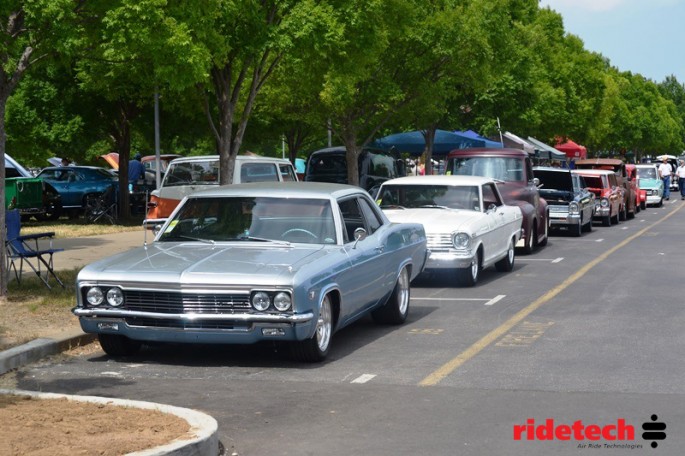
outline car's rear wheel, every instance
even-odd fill
[[[372,317],[376,323],[398,325],[404,323],[408,315],[410,299],[410,281],[408,268],[404,267],[400,273],[393,291],[385,305],[377,309],[372,312]]]
[[[460,285],[465,286],[474,286],[478,281],[480,275],[482,259],[481,261],[481,250],[479,249],[473,259],[470,266],[465,268],[461,268],[457,269],[457,280]]]
[[[116,357],[121,356],[130,356],[138,352],[142,345],[141,341],[134,340],[122,335],[110,334],[98,334],[98,339],[102,348],[108,355]]]
[[[642,201],[640,204],[641,211],[642,210],[646,210],[647,206],[646,201]]]
[[[333,329],[333,308],[330,295],[326,295],[323,299],[319,312],[315,333],[311,338],[301,341],[292,342],[290,345],[291,354],[295,360],[306,362],[319,362],[324,360],[329,352]]]
[[[509,243],[506,256],[494,264],[498,272],[509,272],[513,269],[515,258],[515,242],[513,237]]]

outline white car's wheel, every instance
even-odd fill
[[[495,263],[495,268],[496,266],[497,271],[504,272],[508,272],[512,270],[514,265],[515,257],[515,246],[514,237],[510,241],[507,251],[507,255],[502,259]]]
[[[482,251],[478,250],[471,263],[469,267],[457,269],[457,279],[459,284],[463,286],[474,286],[477,282],[479,278],[481,269],[481,252]]]

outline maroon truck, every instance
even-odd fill
[[[444,174],[485,176],[495,179],[506,204],[519,206],[523,215],[523,235],[516,247],[523,247],[524,253],[530,253],[538,246],[545,246],[548,240],[549,212],[547,203],[540,195],[533,176],[532,162],[528,154],[522,150],[502,148],[498,149],[474,148],[468,149],[453,150],[448,155]]]

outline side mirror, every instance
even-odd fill
[[[493,203],[492,203],[488,205],[487,210],[489,212],[496,212],[497,206]]]
[[[367,231],[363,228],[360,227],[354,230],[354,237],[356,241],[360,241],[364,240],[367,236]]]

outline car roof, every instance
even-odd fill
[[[259,161],[284,163],[290,163],[290,161],[286,159],[280,158],[259,156],[257,155],[240,155],[236,156],[236,161]],[[169,163],[180,163],[202,161],[219,160],[219,155],[205,155],[201,156],[181,157],[173,160]]]
[[[382,186],[393,185],[434,185],[457,186],[479,186],[485,184],[494,182],[493,179],[486,177],[466,175],[425,175],[421,176],[409,176],[392,179],[383,183]]]
[[[106,168],[96,166],[80,165],[71,165],[67,166],[59,166],[45,167],[40,171],[51,170],[81,170],[85,169],[102,170],[109,172]]]
[[[639,168],[639,167],[646,168],[652,167],[656,168],[657,166],[657,164],[653,163],[644,163],[642,164],[636,164],[635,166]]]
[[[598,175],[606,175],[615,174],[615,172],[611,170],[597,169],[576,169],[572,171],[575,172],[579,174]]]
[[[606,165],[612,165],[612,166],[624,164],[624,161],[619,159],[599,158],[594,158],[592,159],[583,159],[575,161],[576,166],[581,165],[589,164]]]
[[[449,152],[448,157],[471,156],[499,156],[529,157],[528,153],[520,149],[508,148],[469,148],[465,149],[456,149]]]
[[[570,169],[566,168],[561,168],[545,166],[537,166],[533,167],[534,172],[535,171],[557,172],[562,173],[570,173],[571,171]]]
[[[358,194],[367,194],[362,188],[354,186],[342,184],[311,182],[256,182],[254,183],[248,183],[220,186],[214,189],[197,192],[192,194],[191,197],[222,197],[233,196],[266,197],[299,198],[325,199],[338,198]]]

